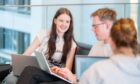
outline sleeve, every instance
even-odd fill
[[[74,49],[78,46],[77,45],[73,39],[72,43],[72,47],[70,48]]]
[[[43,39],[50,34],[50,31],[45,30],[47,29],[42,29],[42,30],[38,32],[36,36],[39,40],[41,43]]]
[[[94,46],[92,46],[92,47],[88,55],[88,56],[92,56],[94,52]]]
[[[88,55],[89,56],[100,56],[98,57],[103,56],[104,56],[103,45],[105,43],[101,42],[97,42],[97,43],[93,45]]]

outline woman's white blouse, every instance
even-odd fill
[[[41,44],[39,48],[37,49],[40,51],[44,53],[45,54],[48,48],[48,42],[50,35],[49,37],[49,32],[48,32],[45,30],[41,31],[37,34],[37,36]],[[62,38],[58,38],[57,36],[56,42],[55,46],[56,44],[56,50],[52,58],[54,61],[60,62],[62,57],[62,53],[63,49],[62,51],[64,43],[64,39]],[[48,57],[47,55],[46,57]]]

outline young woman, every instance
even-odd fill
[[[73,19],[71,14],[69,10],[65,8],[60,8],[56,13],[53,19],[52,23],[52,27],[50,32],[43,31],[37,35],[37,36],[33,42],[25,52],[24,55],[31,55],[35,49],[36,49],[41,52],[43,52],[47,59],[50,60],[51,63],[55,63],[56,65],[54,68],[53,66],[52,69],[54,72],[57,72],[57,69],[62,69],[58,67],[56,67],[58,64],[59,65],[63,65],[63,68],[66,68],[70,70],[71,72],[74,57],[76,49],[77,46],[73,36]],[[19,78],[19,79],[17,82],[17,84],[37,84],[43,82],[45,82],[58,81],[59,79],[51,75],[50,75],[46,72],[40,69],[33,67],[30,66],[26,67]]]

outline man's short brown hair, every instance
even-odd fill
[[[114,22],[115,20],[116,22],[116,12],[114,10],[107,8],[101,8],[91,14],[91,18],[92,17],[98,16],[99,17],[101,21],[106,20],[110,20]]]

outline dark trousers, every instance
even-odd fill
[[[30,66],[29,66],[25,68],[21,74],[17,82],[17,84],[70,84],[66,82],[52,75],[51,75],[44,71],[38,68]]]

